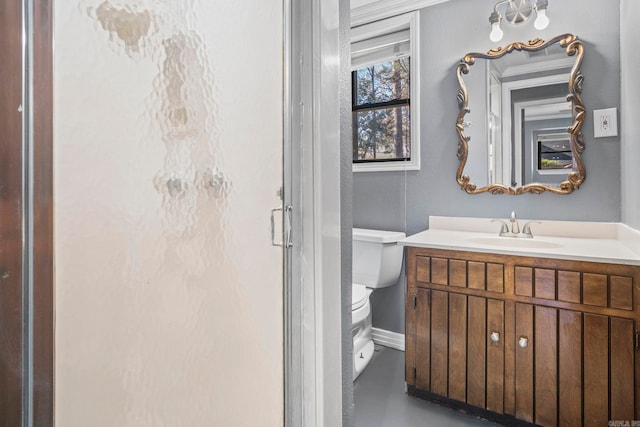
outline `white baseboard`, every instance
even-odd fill
[[[386,330],[376,328],[372,328],[372,332],[371,332],[374,343],[380,345],[402,351],[405,351],[405,338],[404,334],[402,334]]]

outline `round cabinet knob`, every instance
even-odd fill
[[[497,332],[492,332],[490,336],[491,341],[494,342],[499,342],[500,340],[500,334]]]
[[[528,347],[528,339],[525,337],[520,337],[519,340],[519,345],[521,348],[525,348]]]

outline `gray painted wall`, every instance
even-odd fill
[[[597,221],[621,221],[620,137],[593,139],[592,109],[620,107],[620,17],[619,0],[607,0],[607,8],[598,0],[550,1],[548,12],[551,22],[547,30],[537,31],[530,22],[520,27],[502,24],[505,35],[499,45],[538,38],[547,39],[563,33],[572,33],[580,37],[585,47],[585,57],[582,68],[585,81],[583,96],[587,112],[583,130],[586,149],[583,156],[588,177],[582,187],[571,195],[542,194],[517,196],[484,194],[469,195],[461,191],[455,180],[457,164],[457,135],[455,131],[457,82],[455,68],[460,58],[469,52],[482,52],[496,46],[489,41],[488,16],[495,4],[493,0],[453,0],[421,10],[421,103],[422,167],[421,171],[355,173],[353,179],[353,218],[355,227],[388,229],[412,234],[428,228],[428,215],[493,217],[506,218],[513,209],[522,218]],[[399,285],[374,292],[371,297],[374,327],[404,333],[404,278]],[[638,17],[636,0],[623,0],[628,10],[627,16]],[[637,37],[638,32],[629,19],[628,31]],[[637,210],[637,196],[630,196],[631,188],[626,193],[630,203],[633,198]]]
[[[637,75],[640,68],[640,57],[638,53],[638,40],[640,40],[640,26],[638,26],[637,19],[640,15],[640,2],[636,0],[621,0],[621,55],[623,59],[621,65],[622,106],[620,115],[622,140],[621,144],[622,156],[622,175],[624,179],[622,185],[622,221],[640,230],[640,191],[637,186],[640,181],[640,119],[640,104],[637,98],[640,93],[640,80]]]

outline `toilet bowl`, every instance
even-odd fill
[[[374,289],[396,285],[398,281],[402,265],[403,249],[396,243],[405,237],[405,233],[379,230],[353,228],[353,273],[352,296],[352,326],[353,348],[353,376],[354,380],[361,374],[372,358],[374,351],[374,344],[372,338],[372,316],[369,298]]]
[[[352,284],[352,326],[353,348],[354,361],[353,364],[353,380],[357,378],[371,360],[374,350],[374,344],[371,335],[371,313],[369,297],[371,290],[368,290],[364,285]]]

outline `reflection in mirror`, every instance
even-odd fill
[[[456,126],[459,137],[457,181],[465,191],[472,194],[484,192],[516,194],[550,191],[557,193],[569,193],[578,188],[586,177],[581,154],[584,148],[581,131],[584,120],[584,106],[581,98],[582,78],[580,70],[583,54],[582,45],[574,35],[566,34],[547,41],[536,39],[526,43],[513,43],[503,48],[493,49],[486,54],[476,53],[467,54],[458,66],[457,71],[460,88],[458,99],[460,109]]]

